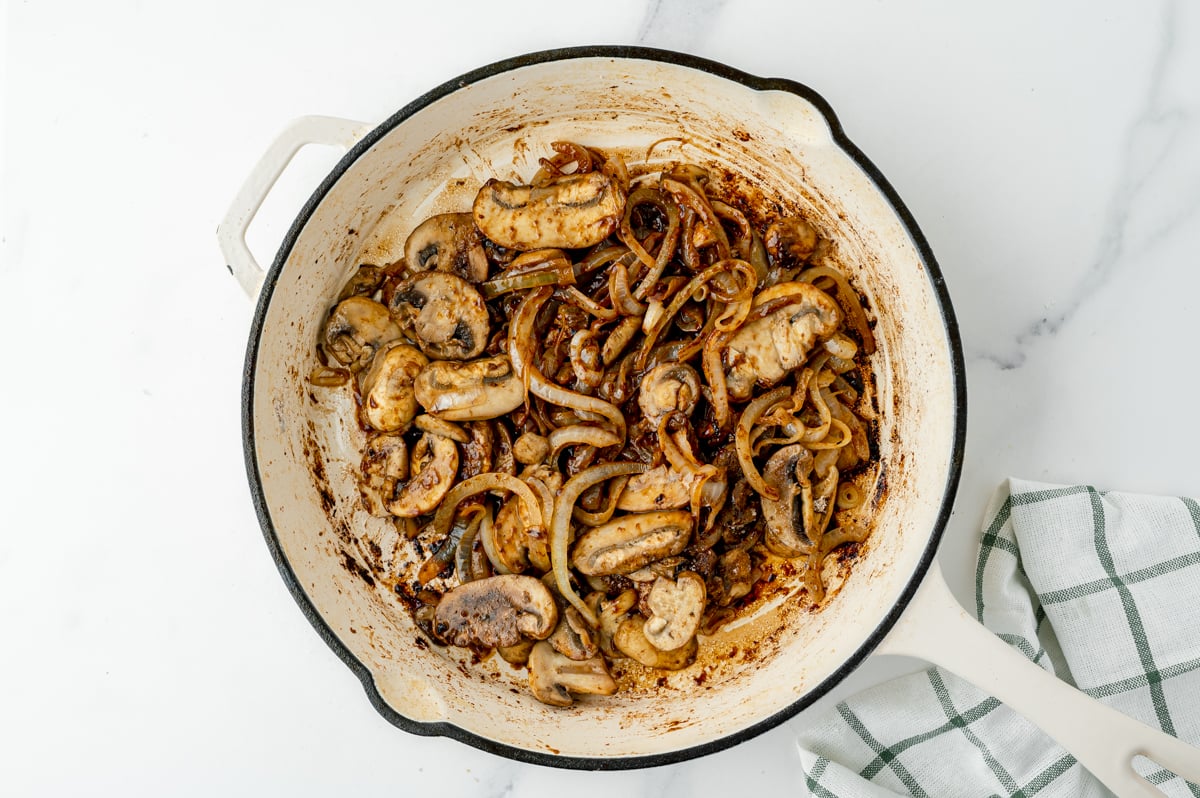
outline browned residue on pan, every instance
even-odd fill
[[[873,540],[848,546],[826,561],[824,572],[829,591],[821,603],[814,602],[803,585],[803,565],[767,554],[763,563],[764,577],[737,609],[739,617],[752,617],[775,602],[779,606],[755,620],[702,641],[699,659],[685,670],[669,673],[648,669],[630,660],[615,660],[611,668],[624,696],[705,691],[748,676],[759,664],[772,660],[794,635],[795,627],[836,600],[844,583]],[[377,540],[361,532],[360,521],[366,516],[354,496],[338,496],[331,486],[318,435],[310,422],[303,444],[314,487],[335,534],[332,544],[344,570],[377,591],[401,611],[410,614],[422,604],[420,592],[440,593],[457,583],[452,577],[435,579],[422,585],[416,573],[437,545],[426,528],[410,539],[398,535],[389,551]],[[709,163],[713,177],[713,193],[738,208],[760,229],[770,217],[792,214],[803,215],[833,243],[829,257],[836,262],[851,256],[842,251],[844,230],[831,230],[829,220],[846,220],[835,198],[817,195],[783,199],[768,194],[762,187],[780,184],[771,164],[764,163],[733,172],[714,158]],[[871,525],[871,517],[887,500],[890,481],[879,457],[878,423],[869,423],[873,462],[853,476],[867,499],[853,519]],[[468,668],[467,653],[443,647],[416,635],[407,642],[457,661],[456,669],[465,679],[498,679],[507,666],[496,663],[497,657]],[[875,378],[869,363],[863,367],[863,401],[870,404],[868,418],[897,411],[899,404],[885,408],[876,406]],[[652,718],[654,727],[668,732],[697,722],[690,717]],[[730,136],[740,142],[751,141],[750,133],[735,127]],[[521,137],[513,163],[515,170],[528,143]],[[864,296],[863,305],[873,326],[877,311]],[[860,268],[848,268],[853,283]],[[310,399],[319,406],[321,397],[310,394]],[[681,114],[681,128],[686,129],[686,114]],[[461,137],[457,143],[470,153]],[[466,154],[467,162],[480,156]],[[347,236],[357,246],[358,236]]]

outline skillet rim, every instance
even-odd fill
[[[668,50],[626,45],[597,45],[536,51],[495,62],[449,80],[409,103],[363,137],[344,156],[311,195],[286,234],[261,289],[250,330],[242,384],[242,429],[245,463],[255,509],[270,553],[290,593],[316,632],[359,679],[373,708],[386,720],[406,732],[423,736],[443,736],[518,762],[575,770],[627,770],[675,764],[730,748],[782,724],[821,698],[850,674],[872,653],[901,616],[932,564],[950,516],[961,476],[966,436],[966,382],[964,358],[958,324],[941,270],[927,241],[907,207],[881,172],[847,136],[831,106],[814,89],[790,79],[759,77],[709,59]],[[602,58],[657,61],[702,71],[761,92],[784,91],[805,99],[821,113],[837,146],[861,168],[893,208],[917,250],[938,301],[950,352],[955,420],[949,468],[939,512],[920,559],[897,601],[876,627],[833,673],[797,700],[777,712],[745,728],[710,741],[669,752],[623,757],[579,757],[544,753],[500,743],[444,721],[428,722],[411,720],[386,703],[375,686],[371,671],[344,646],[308,597],[285,556],[268,507],[258,466],[253,413],[257,357],[267,311],[285,261],[314,211],[334,185],[363,153],[412,115],[441,98],[479,81],[532,65],[583,58]]]

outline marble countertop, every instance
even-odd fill
[[[1200,6],[1183,2],[1012,2],[987,7],[948,1],[815,3],[629,0],[574,7],[561,3],[247,3],[222,0],[188,6],[117,0],[101,4],[7,3],[4,21],[0,266],[9,347],[0,396],[4,456],[0,460],[0,610],[6,639],[0,661],[0,792],[10,795],[392,794],[454,796],[804,794],[792,736],[812,710],[745,744],[699,760],[638,772],[580,773],[520,765],[445,739],[412,737],[388,725],[369,705],[356,678],[317,637],[284,587],[261,539],[242,468],[239,390],[251,305],[226,270],[214,236],[218,221],[248,171],[286,121],[313,112],[379,122],[413,98],[468,69],[523,52],[570,45],[637,43],[692,52],[756,74],[791,78],[815,88],[834,106],[848,135],[888,177],[919,222],[940,262],[960,319],[968,367],[969,433],[961,489],[939,558],[957,594],[967,598],[984,503],[1006,475],[1157,493],[1200,494],[1200,430],[1193,408],[1200,381],[1191,363],[1200,325]],[[252,231],[250,246],[268,262],[295,212],[339,154],[310,147],[284,176]],[[817,707],[923,663],[876,656]]]

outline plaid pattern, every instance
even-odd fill
[[[1012,479],[1000,488],[987,511],[976,574],[976,613],[988,628],[1036,663],[1090,695],[1150,725],[1194,743],[1200,742],[1200,505],[1195,500],[1100,492],[1089,486],[1056,487]],[[1019,715],[952,674],[935,667],[864,691],[838,706],[798,736],[807,789],[818,798],[893,798],[897,796],[1102,796],[1110,794],[1066,752]],[[1170,797],[1200,798],[1200,788],[1142,759],[1134,767]]]

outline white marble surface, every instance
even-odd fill
[[[519,52],[587,43],[641,43],[690,51],[759,74],[792,78],[816,88],[837,110],[849,135],[889,177],[928,235],[955,300],[967,353],[970,412],[966,467],[940,561],[965,598],[985,499],[1006,474],[1148,492],[1200,493],[1195,357],[1200,303],[1200,6],[1185,2],[958,3],[613,1],[570,9],[562,3],[240,3],[8,3],[3,21],[0,286],[8,345],[0,392],[0,793],[7,795],[322,794],[454,796],[804,794],[791,737],[806,715],[737,748],[689,763],[636,773],[576,773],[518,765],[444,739],[411,737],[386,724],[369,706],[357,681],[314,634],[280,581],[258,531],[243,472],[239,424],[240,374],[252,307],[224,269],[214,230],[240,182],[277,131],[295,115],[324,113],[377,122],[420,93],[469,69]],[[337,155],[305,151],[269,201],[250,243],[268,261],[292,215]],[[920,665],[877,657],[853,675],[836,696]]]

